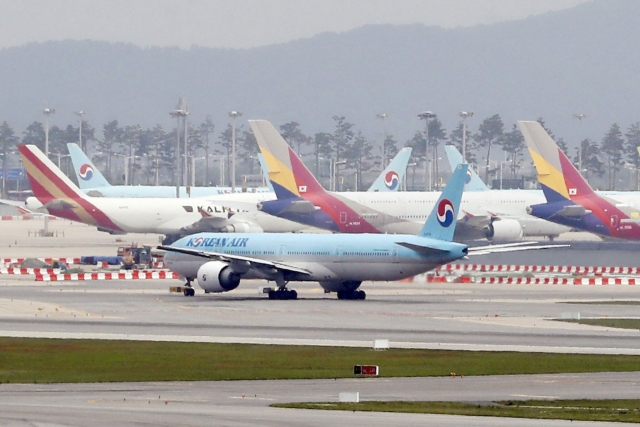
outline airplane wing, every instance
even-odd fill
[[[494,253],[500,253],[520,251],[531,250],[537,250],[559,248],[571,246],[567,244],[556,244],[540,245],[536,242],[532,241],[533,242],[520,242],[495,245],[490,245],[473,247],[469,247],[468,252],[468,256],[483,255]]]
[[[234,262],[232,261],[248,263],[251,267],[262,268],[274,268],[279,270],[310,275],[310,271],[286,263],[274,262],[266,260],[238,255],[196,250],[183,248],[179,248],[171,246],[158,246],[157,249],[169,251],[216,260],[227,262]]]

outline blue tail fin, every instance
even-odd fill
[[[455,230],[460,205],[468,170],[468,164],[461,164],[456,167],[452,176],[448,182],[445,188],[425,223],[422,229],[418,235],[446,241],[452,241]]]
[[[77,144],[73,143],[68,143],[67,146],[70,154],[73,167],[78,183],[79,188],[83,190],[101,187],[111,187],[109,183]]]
[[[467,178],[465,187],[465,191],[486,191],[491,190],[481,179],[473,169],[470,166],[467,173]],[[462,158],[462,156],[455,146],[451,145],[445,145],[445,151],[450,164],[451,170],[455,170],[456,166],[460,164],[465,163]]]
[[[391,192],[399,190],[405,177],[407,166],[412,151],[411,147],[406,147],[401,150],[398,153],[368,190],[368,192]]]

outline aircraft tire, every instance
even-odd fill
[[[297,300],[297,291],[295,290],[290,290],[289,293],[289,298],[287,299]]]
[[[360,300],[365,300],[366,298],[366,292],[361,290],[360,291],[356,291],[357,299]]]
[[[193,297],[195,294],[195,290],[192,288],[185,288],[183,292],[185,297]]]

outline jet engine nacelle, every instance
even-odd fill
[[[258,225],[254,223],[246,222],[235,222],[230,224],[226,225],[220,229],[220,232],[235,233],[261,233],[265,231]]]
[[[496,220],[484,228],[484,232],[487,239],[496,243],[504,243],[508,242],[521,241],[523,237],[523,229],[521,223],[515,219],[502,219],[500,220]]]
[[[207,292],[212,292],[217,293],[230,291],[238,287],[240,282],[241,274],[233,271],[229,264],[221,261],[209,261],[198,268],[197,279],[199,286]]]

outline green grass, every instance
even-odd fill
[[[0,383],[34,383],[160,381],[228,380],[253,379],[305,379],[353,377],[352,370],[355,364],[379,364],[382,377],[447,376],[453,372],[459,375],[481,375],[596,372],[611,371],[637,371],[640,366],[640,356],[610,355],[576,355],[533,353],[417,350],[399,350],[377,351],[361,348],[258,345],[128,341],[0,338]]]
[[[640,422],[640,400],[559,400],[555,401],[539,400],[527,401],[503,401],[475,404],[460,402],[408,402],[404,401],[390,402],[363,402],[355,404],[330,402],[308,403],[273,404],[272,407],[332,410],[386,412],[418,413],[505,417],[545,419],[555,419],[593,421],[627,422],[634,423]]]
[[[558,319],[556,320],[568,322],[588,325],[608,327],[628,329],[640,329],[640,319],[629,319],[607,318],[599,318],[595,319]]]

